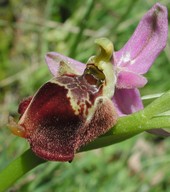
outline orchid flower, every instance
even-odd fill
[[[116,79],[116,87],[114,95],[112,99],[119,115],[120,116],[127,115],[138,111],[143,109],[143,105],[138,88],[144,87],[148,80],[143,76],[150,68],[155,60],[163,49],[165,48],[168,34],[167,8],[157,2],[143,17],[137,27],[134,33],[127,43],[125,44],[123,48],[118,51],[113,52],[112,60],[111,61],[114,67]],[[72,70],[76,73],[81,74],[84,70],[86,66],[84,64],[69,58],[58,53],[51,52],[46,55],[46,62],[48,65],[49,69],[54,76],[60,75],[61,61],[65,61]],[[164,135],[164,131],[158,130],[154,133],[159,133]]]
[[[167,9],[157,2],[143,17],[134,33],[130,39],[120,51],[115,51],[112,42],[105,38],[96,39],[95,43],[102,49],[98,55],[90,57],[86,65],[82,63],[55,52],[49,52],[46,56],[46,61],[50,70],[54,77],[42,86],[33,97],[30,97],[22,102],[19,107],[20,119],[18,123],[11,119],[10,123],[10,127],[13,133],[25,138],[29,141],[31,148],[37,155],[44,159],[60,161],[70,161],[74,158],[74,154],[83,146],[105,133],[116,124],[118,117],[136,112],[144,108],[143,106],[138,88],[142,87],[147,83],[147,79],[143,76],[149,69],[158,55],[165,48],[167,37]]]

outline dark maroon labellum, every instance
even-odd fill
[[[89,64],[82,76],[67,74],[55,78],[43,85],[34,96],[29,98],[21,103],[19,107],[19,113],[22,115],[18,124],[19,128],[22,129],[22,137],[24,137],[28,140],[33,151],[39,156],[44,159],[59,161],[72,161],[74,157],[75,152],[79,150],[81,146],[82,146],[98,137],[100,135],[104,133],[115,124],[117,117],[114,107],[110,99],[102,96],[102,92],[105,81],[105,75],[93,65]],[[16,134],[15,130],[12,131]]]

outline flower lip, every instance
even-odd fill
[[[92,65],[88,65],[87,75],[86,73],[80,76],[73,74],[65,74],[54,78],[43,85],[31,99],[20,104],[21,117],[16,128],[24,127],[24,136],[29,142],[31,147],[35,154],[46,160],[63,161],[71,161],[73,158],[75,153],[80,147],[93,140],[98,136],[106,132],[112,125],[116,123],[117,118],[117,114],[111,100],[108,98],[103,97],[102,89],[104,81],[100,79],[103,74],[96,67]],[[11,123],[13,131],[20,131],[19,134],[21,133],[21,129],[16,129]],[[95,70],[95,74],[90,74]],[[100,84],[95,84],[100,82]]]

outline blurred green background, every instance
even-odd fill
[[[95,1],[89,0],[85,1],[79,0],[36,0],[32,1],[26,0],[0,0],[0,171],[2,169],[25,150],[29,147],[26,141],[11,134],[7,127],[7,123],[9,114],[17,118],[18,117],[17,110],[18,104],[23,98],[33,94],[39,87],[51,77],[44,60],[45,52],[52,51],[56,51],[81,61],[85,63],[91,55],[95,54],[96,48],[93,41],[98,37],[105,36],[113,41],[116,50],[120,49],[130,37],[142,16],[157,2],[154,0],[109,0],[111,1],[101,0]],[[170,190],[170,139],[161,138],[144,133],[131,139],[115,145],[100,149],[83,153],[77,155],[72,163],[67,163],[49,162],[28,173],[13,186],[11,191],[33,192],[80,192],[90,191],[105,192],[121,191],[130,192],[157,192]],[[148,83],[141,91],[142,95],[165,92],[170,89],[170,32],[166,48],[157,59],[147,75]],[[170,12],[170,0],[162,0],[161,3],[167,6]]]

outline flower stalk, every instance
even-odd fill
[[[32,151],[32,150],[29,149],[26,151],[17,158],[10,163],[0,174],[0,192],[2,192],[6,190],[10,187],[20,178],[25,174],[37,166],[45,162],[44,160],[36,156],[35,155]]]

